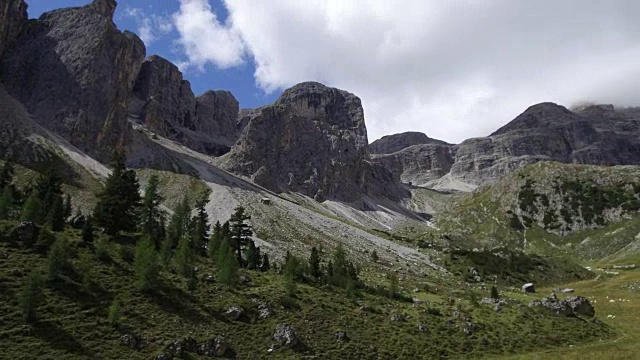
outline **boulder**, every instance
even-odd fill
[[[342,331],[340,331],[336,333],[336,339],[339,341],[348,341],[349,339],[346,332]]]
[[[197,350],[197,354],[205,356],[214,357],[223,357],[230,358],[234,356],[234,351],[226,337],[223,335],[218,335],[212,339],[198,346]]]
[[[243,308],[236,306],[231,306],[225,311],[224,316],[232,320],[238,320],[244,316],[245,312]]]
[[[429,331],[428,327],[424,324],[418,324],[417,326],[417,330],[422,333],[428,333]]]
[[[24,246],[28,247],[35,243],[37,240],[40,229],[33,222],[23,221],[11,229],[7,232],[6,237],[14,241],[22,243]]]
[[[535,287],[533,283],[527,283],[523,285],[521,289],[523,291],[521,292],[530,293],[535,293]]]
[[[300,342],[296,331],[294,327],[288,324],[281,324],[283,323],[277,325],[276,329],[272,337],[273,340],[278,342],[280,345],[284,345],[290,347],[296,347]]]
[[[580,296],[575,296],[573,297],[569,297],[565,299],[571,308],[574,314],[581,316],[593,317],[595,314],[595,309],[587,298]]]
[[[401,322],[405,320],[403,316],[400,314],[396,314],[398,313],[394,314],[390,317],[390,319],[391,321],[396,322]]]
[[[138,348],[141,344],[141,340],[138,336],[130,334],[124,334],[120,339],[122,344],[130,348],[134,349]]]

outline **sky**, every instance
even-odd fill
[[[620,106],[640,105],[640,1],[632,0],[446,0],[385,0],[268,0],[119,0],[114,20],[118,27],[137,33],[147,45],[147,55],[157,54],[177,64],[197,95],[212,88],[230,90],[243,107],[255,107],[271,103],[287,88],[303,81],[316,81],[354,93],[362,99],[370,142],[392,132],[417,131],[455,144],[472,137],[486,136],[534,104],[548,100],[569,107],[586,102],[614,104]],[[42,12],[56,8],[87,4],[89,0],[28,0],[30,17],[38,17]]]

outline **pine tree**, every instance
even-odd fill
[[[62,180],[54,170],[50,170],[39,177],[36,181],[34,188],[41,202],[42,206],[41,212],[42,220],[46,220],[54,210],[53,208],[59,206],[57,203],[59,200],[62,204]],[[62,207],[60,203],[60,210],[62,213]],[[64,214],[58,214],[57,216],[61,216]]]
[[[66,196],[63,205],[63,217],[66,222],[71,216],[72,214],[72,207],[71,198],[69,194],[66,194]]]
[[[236,285],[238,276],[238,268],[239,266],[235,254],[230,247],[229,242],[225,239],[221,244],[216,262],[218,269],[217,277],[219,282],[232,288]]]
[[[134,257],[134,267],[137,278],[137,284],[139,289],[145,291],[151,290],[155,287],[158,269],[157,253],[154,247],[153,241],[146,235],[136,243]]]
[[[20,220],[29,222],[40,223],[42,216],[42,203],[36,191],[32,191],[23,206]]]
[[[10,218],[14,202],[13,191],[9,186],[6,186],[2,192],[0,196],[0,220],[4,220]]]
[[[167,236],[170,241],[171,247],[175,248],[183,237],[187,234],[190,227],[189,223],[190,209],[188,198],[185,195],[181,201],[175,209],[174,213],[171,218],[169,224],[167,231]]]
[[[142,205],[140,210],[141,216],[141,229],[143,233],[149,235],[154,242],[154,246],[159,250],[162,237],[164,218],[164,213],[160,207],[160,205],[163,200],[158,191],[158,175],[152,174],[145,189],[145,193],[142,201]]]
[[[57,239],[53,244],[49,252],[47,262],[47,277],[51,280],[58,278],[67,262],[68,254],[67,245],[65,240],[61,239]]]
[[[203,253],[206,247],[208,240],[209,235],[209,231],[208,214],[206,213],[205,206],[209,199],[200,199],[196,204],[196,213],[191,222],[192,225],[191,238],[194,250],[199,254]]]
[[[109,308],[108,315],[109,324],[113,326],[117,326],[120,324],[121,316],[121,308],[119,300],[117,298],[113,300],[113,301]]]
[[[113,169],[106,181],[103,191],[98,194],[98,200],[94,212],[95,223],[104,228],[106,233],[110,235],[115,235],[122,231],[134,231],[137,223],[137,211],[140,203],[139,184],[134,170],[127,170],[125,166],[125,158],[124,153],[120,151],[116,151],[113,156],[111,164]]]
[[[248,245],[248,241],[254,233],[245,221],[251,219],[251,217],[245,214],[245,209],[241,206],[236,208],[230,220],[231,232],[231,240],[230,245],[235,253],[238,264],[243,264],[242,254],[244,248]]]
[[[270,270],[270,262],[267,253],[264,253],[262,258],[262,262],[260,268],[261,271],[265,272]]]
[[[260,248],[256,247],[254,240],[249,240],[247,248],[245,250],[245,256],[246,260],[247,268],[251,270],[255,270],[259,267],[261,260]]]
[[[499,291],[495,285],[494,284],[491,288],[491,293],[490,291],[491,298],[496,299],[500,299]]]
[[[209,240],[208,253],[209,257],[215,261],[217,253],[223,238],[222,227],[219,221],[217,221],[214,226]]]
[[[374,249],[371,254],[371,260],[375,263],[377,263],[379,261],[379,257],[376,251]]]
[[[55,197],[47,215],[46,223],[52,231],[58,232],[64,230],[65,221],[63,200],[62,200],[61,196],[55,196]]]
[[[94,240],[94,231],[91,217],[87,217],[83,225],[81,233],[83,242],[87,244],[92,243]]]
[[[395,274],[390,272],[388,275],[389,281],[390,281],[389,290],[388,296],[393,299],[393,298],[397,297],[398,287],[398,278]]]
[[[19,296],[19,302],[23,315],[25,322],[33,322],[36,318],[36,309],[41,299],[43,282],[39,270],[34,270],[30,274],[24,287],[23,287]]]
[[[8,161],[6,161],[0,169],[0,189],[5,189],[8,185],[12,183],[15,169],[13,163]]]
[[[322,274],[321,272],[320,263],[320,258],[318,250],[314,247],[312,247],[311,252],[309,259],[309,272],[312,277],[316,280],[320,278]]]
[[[180,240],[176,253],[176,263],[178,267],[179,272],[183,277],[188,279],[191,275],[192,271],[193,251],[190,243],[188,239],[185,237]]]

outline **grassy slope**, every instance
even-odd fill
[[[159,354],[171,340],[188,336],[203,341],[223,333],[227,335],[239,358],[265,358],[272,343],[271,337],[277,323],[292,323],[308,348],[300,354],[286,348],[276,350],[276,358],[298,358],[302,355],[330,358],[435,358],[440,357],[475,358],[490,355],[525,352],[594,340],[612,335],[607,327],[577,318],[563,318],[513,304],[496,314],[490,306],[476,305],[467,298],[468,291],[463,284],[440,284],[430,293],[415,294],[428,302],[415,307],[409,303],[364,293],[358,300],[350,300],[342,290],[299,284],[294,308],[282,308],[280,299],[284,291],[283,277],[274,273],[249,272],[252,282],[235,290],[203,280],[209,275],[215,275],[215,270],[206,259],[199,259],[198,288],[192,295],[187,291],[185,281],[177,276],[170,268],[161,272],[159,288],[153,293],[145,295],[136,290],[132,264],[121,257],[132,244],[112,242],[109,261],[96,259],[91,248],[80,243],[75,229],[60,235],[70,239],[72,259],[63,280],[45,286],[44,299],[38,309],[39,321],[33,326],[23,324],[16,298],[30,270],[44,267],[45,255],[25,249],[4,239],[0,243],[0,252],[8,256],[0,265],[0,347],[7,358],[147,358]],[[107,322],[107,307],[117,296],[122,302],[124,318],[121,327],[113,328]],[[245,321],[231,321],[224,318],[223,311],[230,305],[240,305],[249,311]],[[129,332],[145,338],[145,344],[137,351],[121,345],[119,338]],[[250,299],[255,297],[265,301],[275,310],[275,315],[267,319],[258,319],[255,305]],[[465,336],[462,329],[468,317],[479,327],[472,336]],[[346,342],[336,341],[335,333],[345,330],[351,340]],[[390,314],[402,313],[407,321],[391,323]],[[419,333],[415,327],[421,322],[429,328],[430,333]],[[365,303],[373,312],[362,312],[357,308]],[[2,223],[1,227],[8,228],[11,223]],[[436,308],[442,315],[432,315]],[[456,308],[461,315],[454,316]]]
[[[518,207],[518,193],[528,178],[540,184],[550,183],[556,179],[570,179],[591,180],[605,184],[637,181],[638,167],[600,167],[551,163],[537,163],[504,177],[494,184],[483,188],[461,199],[453,206],[438,217],[437,224],[443,232],[454,238],[470,239],[469,246],[495,246],[502,245],[515,246],[530,252],[553,255],[560,254],[588,259],[600,258],[617,253],[630,243],[636,241],[635,237],[640,231],[640,216],[635,216],[616,222],[612,222],[603,227],[573,232],[563,237],[546,231],[534,223],[532,227],[523,232],[517,231],[510,227],[508,210],[516,211]]]

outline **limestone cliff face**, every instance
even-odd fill
[[[244,114],[250,118],[238,141],[222,163],[225,168],[236,173],[250,177],[256,183],[276,191],[295,191],[322,200],[326,198],[349,202],[358,200],[364,194],[382,193],[386,183],[393,180],[390,173],[369,163],[368,143],[363,110],[360,99],[351,93],[312,82],[305,82],[297,85],[285,91],[273,105],[264,107],[251,114]],[[398,196],[399,191],[389,191],[388,197]]]
[[[39,123],[63,136],[77,147],[100,160],[106,160],[114,147],[124,146],[129,142],[130,130],[127,121],[128,99],[145,55],[145,46],[137,36],[129,32],[119,32],[112,20],[116,2],[112,0],[96,0],[87,6],[57,10],[43,14],[38,20],[28,21],[23,27],[17,39],[17,45],[5,51],[0,66],[0,79],[9,93],[23,104]]]
[[[13,47],[18,36],[24,25],[28,21],[27,6],[24,0],[4,0],[0,5],[0,58],[1,58],[6,49]]]
[[[373,142],[369,146],[370,152],[373,154],[391,154],[412,146],[430,144],[448,146],[446,145],[452,145],[437,139],[429,138],[426,134],[418,132],[405,132],[402,133],[384,136],[381,138]]]
[[[133,95],[129,110],[130,115],[145,123],[149,129],[163,136],[180,142],[184,145],[197,151],[216,156],[226,153],[237,139],[239,135],[236,123],[240,105],[229,91],[208,91],[196,98],[193,93],[189,82],[183,79],[182,74],[176,66],[160,56],[153,55],[144,61],[133,90]]]
[[[415,184],[424,184],[428,186],[430,182],[446,174],[448,179],[455,179],[471,185],[480,185],[493,181],[514,170],[535,162],[548,160],[568,163],[606,165],[640,164],[640,110],[636,108],[616,109],[610,105],[593,105],[572,111],[553,103],[541,103],[530,107],[515,119],[487,137],[468,139],[457,145],[428,144],[429,138],[399,134],[381,139],[371,147],[380,153],[373,160],[388,168],[403,182],[411,181]],[[424,145],[409,145],[419,141],[425,141]],[[408,146],[398,151],[404,144]]]

